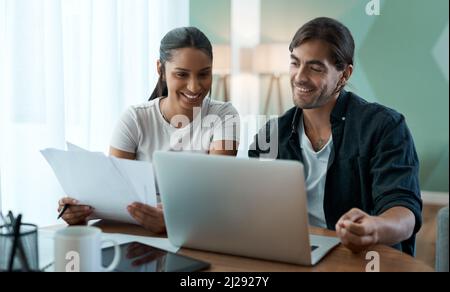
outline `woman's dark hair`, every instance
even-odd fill
[[[327,17],[319,17],[321,18],[316,18],[303,25],[296,33],[291,43],[289,48],[291,52],[300,45],[309,40],[318,39],[327,42],[330,46],[332,56],[331,57],[334,62],[335,66],[338,71],[343,71],[347,65],[353,65],[355,45],[354,40],[348,28],[338,21]]]
[[[177,28],[170,31],[165,35],[161,41],[160,48],[160,54],[159,59],[161,63],[162,72],[161,73],[156,87],[148,100],[152,100],[159,97],[168,95],[168,90],[165,78],[165,63],[172,60],[173,50],[184,48],[195,48],[204,52],[213,61],[213,52],[211,43],[204,33],[197,28],[193,27],[180,27],[182,28]]]

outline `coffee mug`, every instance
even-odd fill
[[[82,226],[84,227],[70,227],[57,231],[55,235],[55,272],[111,272],[118,266],[121,257],[120,248],[116,242],[112,240],[101,240],[102,236],[102,232],[99,228]],[[102,266],[102,243],[109,242],[113,244],[115,252],[114,258],[111,264],[106,268]]]

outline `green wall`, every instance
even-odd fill
[[[231,11],[231,1],[227,0],[190,0],[190,25],[195,26],[202,30],[210,39],[213,44],[226,44],[230,42],[231,36],[231,23],[230,19]]]
[[[427,189],[448,190],[449,104],[449,94],[448,73],[446,78],[439,64],[447,58],[446,67],[448,72],[448,29],[446,38],[447,50],[442,49],[435,58],[433,52],[435,46],[439,44],[440,37],[448,23],[448,0],[435,0],[431,6],[429,1],[410,1],[410,5],[405,6],[403,1],[386,1],[384,16],[372,26],[368,37],[360,49],[362,64],[366,70],[368,78],[381,102],[398,110],[404,114],[414,136],[422,167],[421,176],[422,188]],[[398,16],[401,12],[401,21],[398,21]]]
[[[448,18],[449,0],[424,1],[420,0],[381,0],[381,16],[367,16],[364,9],[369,0],[261,0],[261,43],[289,42],[298,28],[307,21],[318,16],[326,16],[335,18],[343,22],[352,31],[356,44],[355,69],[348,89],[368,100],[377,102],[393,108],[405,115],[406,119],[414,138],[421,163],[420,177],[422,189],[449,192],[449,79]],[[230,40],[230,1],[224,0],[219,1],[191,0],[191,24],[199,26],[216,42],[225,43]],[[287,78],[283,78],[286,109],[291,105]],[[262,93],[266,92],[267,85],[263,80]]]

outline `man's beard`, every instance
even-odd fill
[[[329,92],[327,87],[326,87],[321,90],[321,91],[318,96],[316,96],[310,99],[312,101],[307,104],[305,104],[301,101],[303,101],[300,97],[296,97],[295,94],[295,89],[293,90],[294,92],[294,104],[298,107],[302,109],[312,109],[319,108],[326,104],[332,98],[332,94]]]

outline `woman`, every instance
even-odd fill
[[[160,49],[160,57],[156,64],[159,77],[158,83],[148,102],[140,105],[130,107],[123,115],[116,128],[113,135],[110,150],[110,155],[120,158],[133,160],[152,161],[152,154],[158,150],[199,151],[206,154],[227,155],[237,155],[239,131],[239,119],[237,111],[230,103],[223,103],[212,100],[207,96],[211,90],[212,80],[212,66],[213,56],[211,43],[201,31],[193,27],[186,27],[172,30],[162,39]],[[135,202],[128,206],[127,210],[134,219],[145,228],[156,233],[165,232],[164,216],[161,205],[154,207]],[[88,206],[80,206],[76,200],[69,198],[59,200],[58,212],[67,204],[71,205],[62,217],[69,225],[86,224],[94,210]]]

